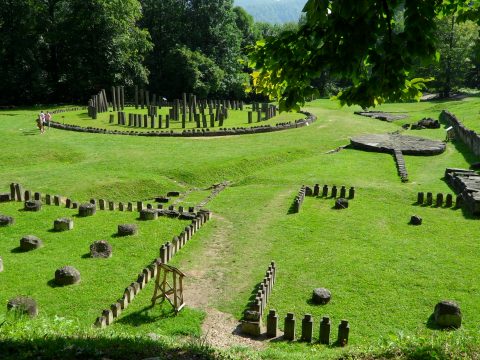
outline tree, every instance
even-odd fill
[[[11,104],[30,102],[36,99],[43,99],[43,91],[46,75],[42,65],[42,51],[43,41],[40,31],[42,27],[40,13],[41,9],[34,0],[0,0],[0,80],[0,103]]]
[[[137,0],[69,0],[68,5],[60,10],[57,28],[60,34],[58,41],[58,46],[61,51],[58,56],[61,66],[58,87],[75,98],[80,98],[97,91],[102,88],[107,88],[112,85],[130,85],[147,81],[148,72],[143,64],[145,55],[151,48],[148,32],[140,29],[135,25],[141,16],[141,7]]]
[[[0,102],[25,103],[39,101],[83,101],[101,88],[107,88],[111,85],[131,84],[147,80],[147,71],[143,64],[144,55],[151,48],[147,32],[138,28],[136,24],[142,14],[138,0],[0,0],[0,75],[2,79],[0,86]]]
[[[215,94],[220,88],[224,74],[224,72],[216,65],[214,61],[207,57],[199,51],[192,51],[184,46],[172,50],[166,57],[165,62],[165,80],[169,85],[169,92],[165,95],[172,96],[182,92],[193,93],[197,95],[201,98],[206,98],[210,95]]]
[[[167,75],[166,56],[175,49],[184,46],[194,52],[198,51],[213,61],[225,74],[216,93],[225,96],[242,96],[244,78],[241,65],[238,61],[241,55],[241,47],[242,35],[235,22],[236,18],[232,0],[142,0],[145,15],[142,23],[151,33],[154,45],[154,51],[148,58],[148,66],[151,71],[150,84],[150,90],[166,94],[171,93],[170,85],[165,79],[174,78],[175,74],[181,72],[180,64],[175,68],[169,66]],[[180,96],[181,93],[176,93],[171,96]]]
[[[316,92],[310,81],[326,71],[339,80],[349,80],[352,84],[336,96],[342,104],[358,104],[364,107],[374,106],[387,100],[392,101],[404,100],[419,97],[424,86],[425,79],[410,78],[409,74],[414,64],[424,64],[432,62],[437,58],[435,20],[439,16],[456,14],[458,22],[462,22],[468,19],[479,20],[480,2],[465,0],[334,0],[308,0],[305,6],[306,19],[297,31],[287,31],[274,38],[270,38],[258,43],[251,53],[251,65],[258,70],[253,75],[253,83],[256,91],[264,93],[279,100],[281,109],[299,108],[299,104]],[[399,12],[403,21],[402,26],[397,26]]]
[[[435,80],[427,84],[429,89],[436,91],[440,91],[444,97],[448,97],[453,89],[457,89],[468,85],[468,73],[472,68],[475,55],[475,47],[478,36],[479,29],[478,25],[470,21],[459,24],[455,22],[455,16],[447,16],[436,20],[436,44],[440,57],[438,62],[434,62],[428,66],[415,68],[412,71],[415,76],[424,77],[430,77]]]

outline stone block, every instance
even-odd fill
[[[136,224],[120,224],[122,225],[118,225],[118,236],[123,236],[136,235],[138,232],[138,228]]]
[[[84,217],[93,216],[96,212],[96,205],[92,203],[87,203],[79,206],[79,210],[78,215],[80,217]]]
[[[11,194],[9,193],[0,193],[0,203],[7,202],[9,202],[11,199]]]
[[[69,218],[59,218],[54,221],[54,230],[57,231],[65,231],[72,230],[74,226],[73,220]]]
[[[13,217],[8,216],[4,215],[0,215],[0,227],[4,226],[8,226],[14,224],[15,221]]]
[[[33,235],[26,235],[20,239],[20,246],[19,246],[22,251],[29,251],[37,249],[43,247],[43,243],[42,240],[37,237]]]
[[[156,210],[152,209],[144,209],[140,211],[140,219],[145,221],[150,220],[156,220],[158,217],[158,213]]]
[[[18,296],[11,299],[7,302],[7,311],[15,311],[21,314],[25,314],[32,318],[38,316],[38,306],[36,301],[32,298],[24,296]]]
[[[442,328],[452,328],[456,329],[461,327],[462,319],[462,314],[460,308],[456,302],[452,301],[445,301],[447,300],[437,303],[434,309],[434,320],[437,325]]]
[[[24,210],[27,211],[37,212],[41,210],[42,206],[42,202],[39,200],[26,200],[24,204]]]
[[[55,283],[62,286],[76,284],[80,282],[81,280],[80,272],[75,268],[71,266],[65,266],[55,271]]]

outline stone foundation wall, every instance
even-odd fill
[[[456,137],[463,141],[467,146],[476,156],[480,156],[480,136],[474,131],[467,128],[463,123],[459,121],[455,115],[446,110],[443,110],[440,115],[440,121],[445,121],[453,127]]]
[[[278,123],[274,126],[270,125],[265,125],[246,128],[221,128],[218,130],[211,130],[208,128],[185,130],[181,132],[167,131],[150,131],[146,132],[130,131],[111,130],[89,127],[83,127],[61,123],[53,121],[50,122],[50,127],[65,130],[90,133],[117,135],[143,136],[152,137],[197,137],[220,136],[241,135],[262,133],[278,131],[308,126],[316,120],[316,116],[309,113],[301,112],[308,117],[304,119],[299,119],[294,122]]]

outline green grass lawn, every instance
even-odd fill
[[[0,303],[4,304],[11,298],[20,294],[32,297],[37,300],[41,315],[49,318],[60,317],[75,321],[84,326],[91,326],[102,310],[107,308],[123,295],[124,289],[137,278],[138,274],[158,256],[159,247],[181,232],[188,222],[181,220],[162,217],[155,221],[138,221],[138,212],[100,211],[94,216],[84,218],[77,216],[78,210],[52,206],[44,206],[40,212],[25,212],[21,203],[14,202],[0,204],[0,213],[15,217],[16,221],[14,225],[1,229],[2,235],[0,249],[6,270],[0,275]],[[149,306],[153,290],[153,281],[121,316],[119,324],[149,327],[149,320],[143,323],[137,320],[143,310]],[[58,287],[53,282],[55,270],[66,265],[74,266],[81,273],[81,283],[72,286]],[[90,257],[89,247],[95,240],[107,240],[112,246],[113,257],[106,259],[95,259]],[[27,252],[18,252],[19,239],[28,234],[36,235],[45,243],[42,248]],[[74,229],[67,232],[52,232],[53,221],[60,217],[71,217],[74,221]],[[116,237],[117,224],[136,223],[139,228],[139,235],[124,237]],[[166,319],[172,316],[161,316],[168,308],[161,311],[157,309],[144,311],[144,318]],[[198,333],[201,315],[189,316],[197,321],[194,333]]]
[[[151,129],[151,123],[149,117],[147,129],[144,126],[144,120],[143,116],[147,114],[147,109],[136,109],[133,107],[125,107],[127,125],[118,125],[117,120],[117,112],[112,111],[98,114],[98,118],[94,120],[88,116],[86,110],[81,110],[57,114],[52,120],[59,122],[84,127],[92,127],[110,130],[147,132],[150,131],[169,131],[180,132],[184,130],[196,129],[197,127],[195,120],[190,121],[187,115],[185,129],[182,128],[182,121],[170,120],[168,129],[166,129],[166,116],[169,112],[167,107],[163,107],[158,110],[158,115],[162,117],[162,128],[159,129],[158,116],[155,120],[155,128]],[[304,114],[292,113],[282,113],[266,121],[263,114],[261,122],[257,122],[257,113],[253,113],[253,122],[248,124],[248,111],[251,111],[251,106],[246,106],[243,111],[239,110],[229,110],[229,117],[224,121],[223,126],[219,126],[219,121],[215,122],[213,129],[210,125],[210,117],[206,111],[208,128],[215,130],[221,128],[248,127],[270,125],[286,122],[293,122],[296,120],[305,118]],[[128,127],[128,114],[142,114],[142,127]],[[115,119],[114,123],[110,123],[110,114],[115,114]],[[201,128],[203,128],[203,124],[201,119]]]
[[[355,107],[343,108],[328,100],[316,100],[304,108],[318,116],[318,121],[307,127],[282,132],[219,138],[139,138],[77,133],[51,129],[41,136],[35,128],[33,110],[13,110],[0,112],[0,150],[3,156],[0,166],[0,184],[7,191],[9,182],[17,182],[37,191],[66,195],[83,201],[92,198],[144,200],[171,190],[190,191],[182,203],[190,206],[207,197],[209,185],[227,180],[232,184],[207,205],[215,216],[174,259],[173,263],[187,273],[204,269],[203,279],[216,291],[211,306],[240,318],[256,285],[261,280],[270,260],[276,260],[279,275],[268,307],[278,310],[282,324],[286,312],[294,312],[298,322],[306,312],[315,315],[315,337],[320,316],[330,314],[335,332],[340,319],[349,319],[351,328],[350,344],[347,350],[316,345],[272,343],[263,352],[232,350],[235,358],[277,358],[281,359],[338,357],[343,354],[364,357],[395,352],[397,348],[423,351],[438,350],[438,358],[451,358],[452,350],[478,356],[480,338],[476,332],[480,320],[479,287],[477,279],[479,246],[476,238],[480,223],[460,210],[413,206],[418,191],[452,193],[442,178],[446,167],[467,167],[477,159],[460,143],[448,143],[446,153],[431,157],[405,156],[410,182],[400,182],[392,155],[349,150],[326,154],[331,150],[349,143],[349,138],[360,134],[393,132],[424,117],[438,118],[441,109],[449,109],[466,123],[480,108],[480,98],[469,98],[450,102],[429,102],[382,105],[379,110],[408,114],[409,118],[391,123],[354,115]],[[114,325],[123,334],[154,332],[165,334],[195,334],[204,314],[193,311],[193,324],[188,316],[174,320],[145,309],[151,289],[132,309],[132,315]],[[316,184],[356,186],[357,193],[348,210],[334,211],[332,199],[307,198],[299,214],[288,214],[288,210],[301,185]],[[457,300],[463,310],[464,324],[461,331],[447,333],[427,328],[427,321],[436,303],[443,299]],[[91,241],[113,235],[112,224],[118,219],[102,218],[114,214],[102,213],[87,221],[94,221],[87,237],[70,234],[81,247],[70,255],[82,266],[98,265],[90,259],[81,259]],[[93,306],[94,314],[120,295],[116,295],[156,253],[160,244],[171,238],[149,237],[153,243],[138,264],[133,264],[119,290]],[[9,252],[30,225],[19,229],[1,229],[0,255],[6,260],[18,255]],[[312,289],[320,286],[328,287],[333,293],[332,302],[322,308],[308,304]],[[0,273],[1,301],[19,290],[11,273]],[[53,275],[54,262],[45,267],[44,278],[30,290],[33,295],[52,292],[45,284]],[[445,128],[435,130],[407,131],[402,133],[441,140],[445,139]],[[29,216],[44,216],[40,238],[56,235],[47,232],[52,217],[45,212]],[[425,224],[416,228],[407,224],[412,214],[422,215]],[[0,212],[18,211],[19,205],[0,205]],[[167,332],[155,320],[170,321]],[[47,308],[54,309],[53,300],[47,300]]]

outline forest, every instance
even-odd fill
[[[193,92],[204,98],[246,98],[254,96],[245,92],[253,69],[248,66],[247,55],[259,40],[278,37],[281,32],[294,33],[305,20],[305,15],[296,23],[287,23],[280,25],[254,21],[253,17],[230,0],[0,0],[0,105],[11,105],[60,102],[69,103],[82,103],[99,89],[117,85],[131,86],[135,84],[145,86],[151,91],[170,98],[179,96],[183,92]],[[435,19],[434,34],[438,52],[437,62],[414,64],[409,76],[429,79],[428,90],[446,95],[464,88],[478,88],[480,79],[480,49],[477,24],[469,21],[457,23],[453,15]],[[350,84],[352,80],[323,70],[310,83],[320,96],[332,96]],[[395,14],[395,29],[401,31],[403,25],[402,8],[398,7]]]

